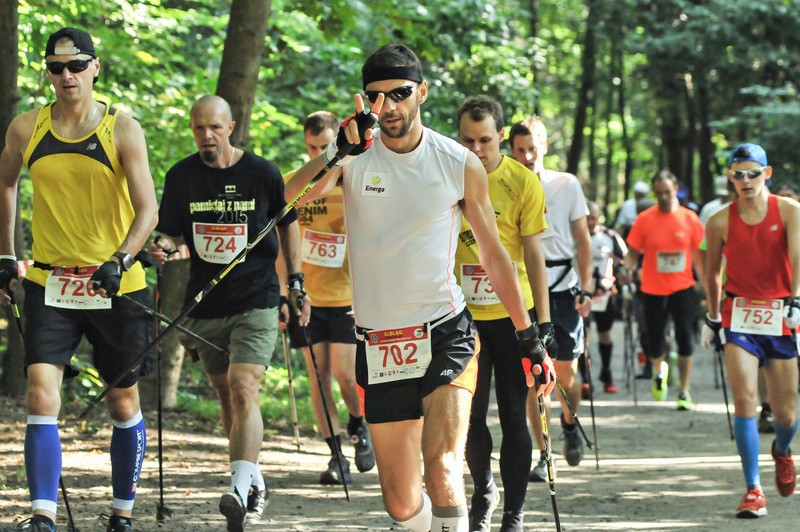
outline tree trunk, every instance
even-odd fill
[[[715,185],[714,180],[715,176],[720,174],[721,170],[715,167],[714,146],[711,136],[711,130],[709,124],[710,106],[707,82],[705,78],[697,80],[697,103],[699,127],[698,153],[699,155],[699,176],[701,188],[701,197],[704,204],[715,196]]]
[[[17,112],[19,97],[17,89],[17,77],[19,65],[18,56],[18,2],[14,1],[0,2],[0,41],[4,50],[15,52],[0,54],[0,133],[0,151],[5,147],[5,133]],[[25,394],[26,384],[23,376],[24,358],[24,346],[16,328],[15,319],[9,307],[4,309],[8,324],[6,350],[2,362],[2,377],[0,381],[0,393],[14,397],[20,397]],[[19,211],[19,202],[17,198],[14,235],[15,247],[14,252],[17,257],[22,258],[25,249]],[[15,292],[18,305],[23,305],[23,291],[19,283]]]
[[[680,170],[682,174],[677,177],[682,180],[686,190],[687,196],[687,201],[694,199],[694,154],[696,150],[698,124],[695,107],[695,92],[694,81],[691,74],[687,73],[684,76],[684,93],[687,121],[686,138],[683,147],[684,164]]]
[[[231,144],[242,148],[246,147],[249,133],[250,118],[254,102],[265,37],[271,6],[271,0],[232,0],[230,19],[225,41],[216,93],[230,104],[237,126],[231,137]]]
[[[593,98],[593,93],[595,89],[595,60],[596,48],[595,27],[597,23],[597,0],[587,0],[588,10],[582,62],[582,79],[576,109],[573,137],[567,157],[567,164],[566,171],[573,174],[577,174],[580,160],[583,149],[584,129],[587,119],[587,110]]]

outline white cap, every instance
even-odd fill
[[[649,185],[642,181],[638,181],[633,185],[633,190],[635,193],[646,194],[650,191],[650,189]]]

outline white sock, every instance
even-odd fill
[[[232,475],[231,480],[231,491],[237,491],[241,497],[244,504],[246,504],[247,495],[253,479],[255,476],[260,474],[255,463],[244,460],[237,460],[230,463]]]
[[[260,470],[260,467],[258,463],[255,464],[256,470],[252,477],[251,485],[257,487],[262,492],[265,486],[265,483],[263,475]]]
[[[432,510],[431,532],[467,532],[469,527],[467,506],[465,504],[453,507],[433,507]]]
[[[410,518],[404,521],[398,521],[398,524],[414,532],[427,532],[431,531],[432,507],[431,502],[427,494],[423,490],[422,495],[422,504],[417,513]]]

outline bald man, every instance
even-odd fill
[[[182,345],[194,360],[200,359],[220,400],[222,424],[230,442],[231,486],[220,498],[219,507],[227,522],[227,531],[243,531],[245,520],[251,523],[259,521],[269,494],[257,463],[263,435],[263,423],[258,403],[261,379],[273,352],[277,333],[280,292],[275,266],[280,244],[289,274],[289,299],[300,324],[308,324],[311,304],[304,292],[300,253],[300,235],[296,211],[292,210],[277,225],[278,234],[271,232],[190,312],[185,324],[189,330],[226,350],[222,353],[188,336],[181,336]],[[167,173],[159,212],[158,237],[149,247],[150,252],[161,264],[178,242],[185,242],[190,250],[190,274],[186,292],[187,304],[285,207],[284,182],[276,164],[231,145],[230,138],[235,126],[228,103],[220,97],[208,95],[198,99],[192,107],[190,123],[198,152],[176,163]],[[306,299],[301,311],[297,306],[298,298]]]

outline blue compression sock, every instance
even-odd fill
[[[62,459],[61,446],[57,423],[57,416],[28,415],[27,422],[24,451],[26,471],[29,487],[32,510],[45,510],[56,513],[57,508],[58,488],[62,467]]]
[[[755,417],[745,418],[734,416],[734,432],[737,449],[741,459],[742,467],[744,476],[748,489],[761,486],[758,461],[759,453],[759,436]]]
[[[129,421],[120,421],[112,420],[113,427],[110,450],[112,470],[113,508],[119,510],[132,510],[146,447],[146,432],[143,417],[140,410]]]
[[[798,428],[798,422],[796,419],[795,422],[790,428],[784,428],[776,422],[773,423],[775,430],[776,439],[775,440],[775,451],[784,456],[789,452],[791,442]]]

